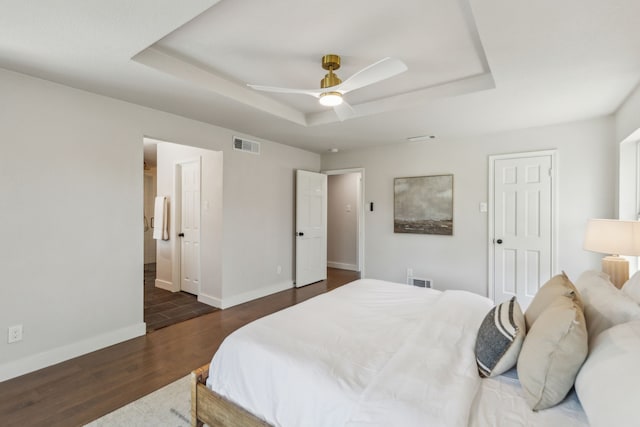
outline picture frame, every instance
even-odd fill
[[[453,174],[439,175],[394,178],[394,233],[428,234],[453,236]]]

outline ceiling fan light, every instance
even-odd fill
[[[342,104],[343,100],[342,98],[342,94],[338,92],[326,92],[321,94],[319,99],[319,103],[324,106],[331,107],[336,106]]]

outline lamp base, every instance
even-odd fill
[[[602,271],[610,276],[610,281],[618,288],[621,288],[624,283],[629,279],[629,262],[625,259],[619,256],[611,255],[613,256],[607,256],[602,259]]]

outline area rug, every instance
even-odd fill
[[[86,425],[88,427],[108,427],[157,426],[186,427],[190,426],[190,376],[188,375],[115,411],[108,414]]]

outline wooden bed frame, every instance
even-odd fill
[[[206,387],[206,383],[209,373],[209,363],[196,370],[191,372],[191,423],[192,427],[202,427],[204,423],[211,427],[266,427],[271,425],[265,421],[260,419],[249,412]]]

